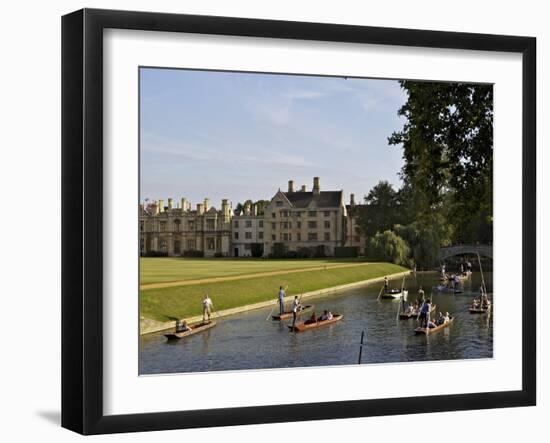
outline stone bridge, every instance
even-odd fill
[[[474,245],[459,245],[441,248],[439,255],[440,261],[444,261],[444,260],[453,256],[459,255],[470,254],[475,255],[479,253],[480,256],[484,256],[493,259],[493,249],[492,245],[483,245],[478,244]]]

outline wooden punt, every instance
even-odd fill
[[[419,310],[415,312],[410,314],[401,313],[400,312],[399,317],[401,320],[405,320],[413,318],[417,318],[419,314]],[[431,308],[430,313],[434,312],[436,310],[436,306],[438,305],[433,305]]]
[[[381,298],[388,299],[397,299],[402,297],[403,295],[406,301],[408,295],[408,291],[406,290],[401,291],[403,290],[397,288],[393,288],[388,291],[389,292],[384,292],[381,294]]]
[[[478,308],[469,307],[469,312],[472,314],[483,314],[489,312],[491,309],[491,303],[492,302],[488,301],[488,305],[485,309],[480,307]]]
[[[454,321],[454,317],[450,317],[450,318],[449,322],[443,324],[435,327],[436,328],[423,328],[417,327],[414,331],[416,335],[430,335],[441,330],[447,328]]]
[[[295,324],[294,329],[292,325],[287,325],[290,331],[298,332],[302,332],[310,329],[314,329],[323,326],[331,324],[337,322],[343,318],[343,314],[333,314],[333,318],[330,320],[318,320],[314,322],[309,322],[309,320],[299,322]]]
[[[210,321],[201,322],[193,325],[189,325],[192,329],[189,331],[168,333],[163,335],[169,340],[173,340],[180,339],[191,336],[212,328],[217,325],[216,321],[212,320]]]
[[[272,320],[276,320],[276,321],[280,320],[284,320],[293,318],[293,314],[292,311],[287,311],[281,315],[277,314],[278,315],[272,315]],[[303,313],[307,311],[310,311],[313,307],[313,305],[305,305],[297,314],[297,316],[299,316]]]

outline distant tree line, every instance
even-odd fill
[[[403,128],[389,137],[389,144],[402,147],[404,163],[400,174],[403,184],[397,191],[387,182],[381,180],[364,198],[365,206],[359,207],[360,228],[367,237],[367,254],[371,259],[388,261],[408,266],[429,267],[436,265],[439,247],[454,244],[475,243],[492,244],[493,225],[493,89],[491,85],[456,83],[441,83],[400,81],[409,98],[397,113],[406,119]]]

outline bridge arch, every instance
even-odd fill
[[[459,245],[441,248],[439,254],[439,258],[441,262],[453,256],[460,255],[470,254],[484,256],[493,259],[493,249],[492,245],[481,245],[478,244],[474,245]]]

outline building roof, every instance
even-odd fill
[[[323,208],[324,207],[339,207],[343,199],[343,191],[322,191],[316,195],[312,192],[297,191],[295,192],[284,192],[282,193],[294,207],[301,208],[305,208],[309,206],[312,201],[314,201],[317,207]]]

